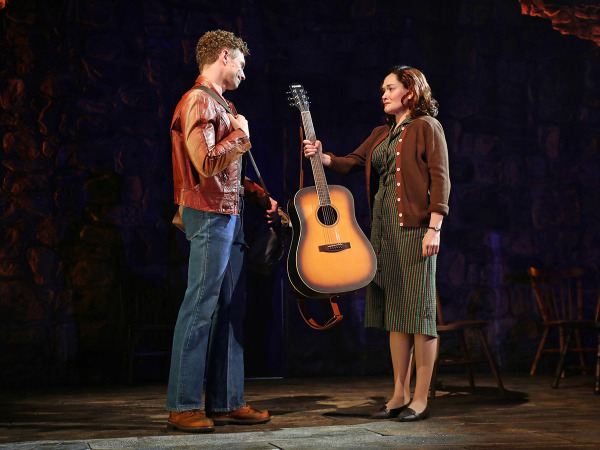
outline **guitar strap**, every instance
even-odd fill
[[[327,321],[325,325],[320,325],[313,319],[306,306],[306,297],[298,292],[296,292],[296,297],[299,310],[302,317],[309,327],[318,330],[325,330],[330,328],[342,320],[343,316],[340,312],[337,302],[338,295],[334,295],[329,298],[329,301],[334,315]],[[300,125],[300,174],[299,189],[303,188],[304,171],[303,170],[303,144],[304,136],[303,127]]]
[[[339,307],[336,300],[337,300],[338,296],[336,295],[330,297],[329,300],[333,313],[333,317],[328,320],[325,325],[320,325],[313,319],[311,315],[308,311],[306,305],[306,297],[298,293],[297,294],[297,303],[302,317],[307,324],[312,328],[318,330],[324,330],[328,329],[332,327],[337,323],[342,320],[343,316],[340,312]]]

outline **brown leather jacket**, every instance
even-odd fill
[[[174,184],[174,199],[177,204],[195,209],[226,214],[239,214],[240,179],[243,175],[243,160],[245,153],[252,147],[249,138],[241,129],[234,130],[224,107],[203,90],[193,88],[184,94],[177,106],[171,124],[172,153]],[[262,188],[245,178],[244,187],[251,200],[262,200],[263,206],[269,202]],[[194,86],[203,85],[217,92],[206,78],[199,76]],[[234,111],[233,105],[227,101]]]

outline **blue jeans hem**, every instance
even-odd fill
[[[198,405],[200,406],[184,406],[186,407],[175,408],[167,407],[166,410],[170,412],[177,412],[179,413],[192,410],[202,410],[202,405]]]
[[[208,413],[217,413],[230,412],[235,411],[245,406],[246,406],[247,403],[245,402],[240,405],[240,406],[232,408],[233,409],[213,409],[205,411]]]

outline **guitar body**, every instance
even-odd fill
[[[288,204],[288,211],[292,223],[293,235],[287,263],[288,276],[294,288],[301,294],[307,297],[328,298],[334,295],[357,290],[367,285],[375,275],[377,265],[375,254],[370,243],[356,222],[353,197],[349,190],[339,185],[329,185],[329,193],[331,204],[324,206],[320,205],[316,187],[307,187],[298,191]]]

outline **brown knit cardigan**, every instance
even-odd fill
[[[435,212],[446,216],[450,210],[448,205],[450,189],[447,146],[442,126],[436,119],[429,116],[421,116],[409,123],[403,132],[400,155],[396,155],[396,169],[401,168],[398,172],[396,191],[401,201],[400,210],[403,216],[402,225],[412,227],[428,226],[431,212]],[[371,157],[373,150],[388,136],[389,126],[385,125],[374,129],[369,137],[354,151],[346,156],[340,157],[327,153],[332,158],[328,169],[341,174],[349,174],[365,168],[370,209],[373,205],[373,200],[379,185],[379,176],[371,165]]]

